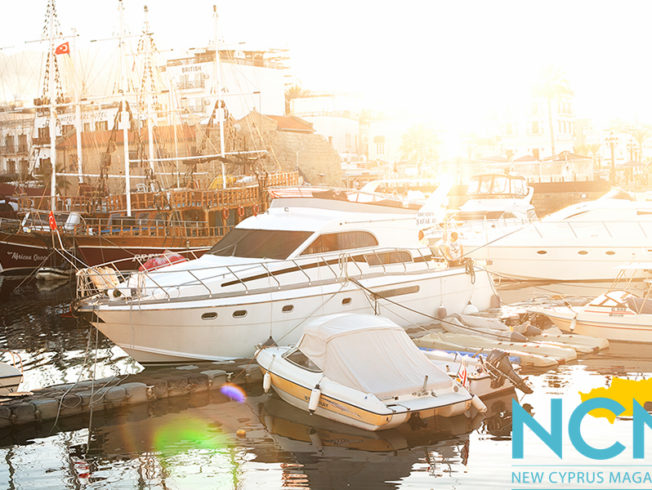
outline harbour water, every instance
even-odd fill
[[[521,472],[560,461],[541,442],[529,442],[524,460],[512,459],[511,422],[511,395],[488,400],[488,416],[434,420],[425,427],[411,427],[375,433],[361,431],[300,412],[256,386],[247,388],[245,401],[232,399],[220,393],[197,394],[95,415],[89,428],[88,416],[0,431],[0,488],[456,488],[547,488],[518,485]],[[72,292],[71,286],[48,289],[36,283],[4,278],[0,293],[0,347],[20,354],[24,371],[23,391],[51,384],[135,373],[143,368],[86,323],[67,314]],[[652,354],[627,352],[618,356],[609,351],[543,372],[527,374],[536,391],[531,395],[516,394],[520,404],[543,421],[549,420],[550,398],[559,397],[568,405],[579,401],[579,392],[610,384],[611,377],[648,377],[652,370]],[[513,303],[559,293],[593,297],[600,291],[595,286],[542,284],[526,286],[501,286],[503,301]],[[613,443],[614,434],[629,434],[631,421],[617,419],[614,424],[590,417],[585,421],[590,427],[591,443],[603,448]],[[570,450],[563,459],[564,465],[581,465],[587,462]],[[11,361],[11,356],[4,354],[3,361]]]

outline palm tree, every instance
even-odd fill
[[[294,85],[290,87],[285,91],[285,111],[286,115],[289,115],[291,111],[291,101],[296,98],[304,97],[310,95],[311,93],[309,90],[302,89],[299,85]]]
[[[640,124],[634,124],[625,126],[621,129],[623,133],[629,134],[632,138],[638,144],[639,150],[638,161],[643,161],[643,146],[644,142],[652,136],[652,126]]]
[[[574,95],[567,79],[561,70],[555,67],[550,66],[545,69],[538,84],[535,87],[535,95],[545,98],[547,105],[547,112],[550,135],[551,150],[553,157],[556,153],[555,146],[555,141],[552,110],[553,105],[553,101],[558,101],[566,96]]]

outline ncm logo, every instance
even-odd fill
[[[551,401],[551,410],[550,431],[548,431],[533,418],[516,400],[512,399],[512,457],[516,459],[522,459],[524,452],[524,426],[528,427],[538,438],[560,458],[562,458],[563,434],[562,407],[562,399],[554,398]],[[621,415],[626,409],[622,404],[609,398],[597,397],[583,402],[575,408],[568,422],[568,435],[572,444],[576,450],[586,457],[597,460],[606,460],[617,456],[625,450],[625,446],[617,441],[607,448],[596,448],[587,443],[581,433],[581,422],[586,415],[593,410],[600,409],[608,410],[616,416]],[[644,438],[645,426],[652,427],[652,417],[634,398],[632,407],[633,423],[633,457],[637,459],[644,459]]]

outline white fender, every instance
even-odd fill
[[[464,307],[463,312],[464,314],[469,315],[474,314],[479,312],[479,309],[469,301],[467,305]]]
[[[485,413],[487,412],[487,408],[486,406],[480,399],[477,395],[473,395],[472,400],[472,405],[475,407],[477,411],[481,413]]]
[[[321,394],[321,389],[320,391],[319,384],[312,389],[309,401],[308,407],[310,414],[314,413],[318,406]]]
[[[271,386],[271,381],[272,383],[270,372],[266,371],[263,377],[263,389],[266,394],[269,390]]]

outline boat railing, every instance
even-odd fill
[[[373,273],[379,265],[378,273],[387,274],[393,270],[388,266],[401,267],[397,271],[407,272],[409,263],[416,269],[432,269],[446,266],[428,249],[385,248],[376,250],[349,252],[316,257],[310,256],[283,260],[263,261],[259,259],[241,263],[183,269],[162,267],[146,270],[141,266],[137,272],[127,273],[115,262],[80,270],[77,274],[77,298],[81,299],[104,292],[116,297],[127,296],[135,300],[146,299],[172,299],[170,292],[175,291],[175,297],[202,295],[193,288],[203,290],[209,298],[226,286],[240,285],[245,294],[251,293],[257,280],[268,278],[274,283],[272,287],[279,289],[286,285],[297,286],[296,276],[288,283],[280,278],[285,274],[299,272],[303,278],[300,283],[309,285],[316,280],[341,280],[345,278],[360,278],[369,273]],[[398,253],[409,254],[410,260],[399,259]],[[360,267],[366,263],[368,267]]]
[[[166,237],[174,236],[185,237],[222,237],[230,228],[226,226],[210,226],[207,221],[175,220],[170,221],[144,218],[143,219],[126,217],[97,218],[85,219],[68,231],[76,235],[101,236],[143,236]]]
[[[260,202],[259,185],[267,187],[276,186],[298,185],[299,177],[297,172],[283,172],[265,175],[253,183],[230,186],[224,189],[171,189],[154,192],[131,192],[131,209],[158,209],[194,207],[207,209],[212,208],[231,208],[241,206],[252,206]],[[77,196],[55,196],[56,209],[70,212],[75,211],[83,213],[107,212],[115,212],[127,210],[126,194],[114,194],[104,195],[86,194]],[[48,194],[38,196],[18,196],[18,205],[21,210],[50,210],[52,201]]]
[[[204,252],[210,249],[210,247],[200,247],[172,253],[135,255],[131,257],[103,263],[95,266],[79,269],[76,274],[77,286],[77,298],[89,297],[101,292],[112,289],[125,282],[132,276],[134,270],[138,269],[145,270],[146,262],[154,257],[165,262],[153,267],[158,268],[179,263],[178,256],[182,256],[187,260],[195,260]],[[151,279],[158,289],[165,289],[147,274],[137,275],[139,288],[145,288],[145,279]]]

